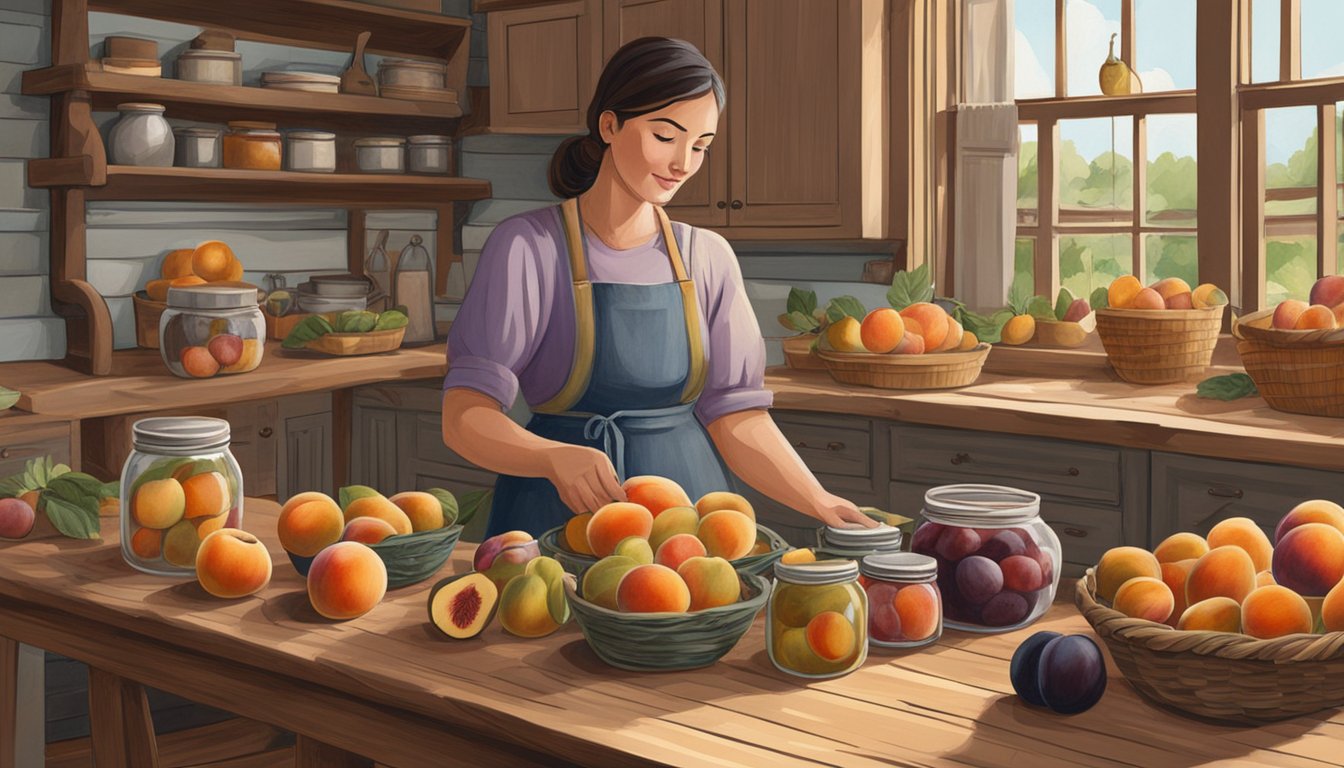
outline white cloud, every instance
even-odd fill
[[[1158,68],[1139,73],[1144,93],[1176,90],[1176,86],[1172,77],[1166,70]]]
[[[1019,30],[1015,30],[1014,47],[1015,68],[1014,87],[1014,98],[1038,98],[1054,96],[1054,84],[1041,65],[1040,60],[1026,36]]]
[[[1099,69],[1106,60],[1111,34],[1120,32],[1119,20],[1111,21],[1106,19],[1099,8],[1086,0],[1070,0],[1067,5],[1066,20],[1067,54],[1067,87],[1069,96],[1092,95],[1100,94],[1098,75]],[[1117,37],[1117,50],[1120,44]]]

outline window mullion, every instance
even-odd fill
[[[1134,13],[1133,0],[1121,0],[1120,44],[1120,58],[1135,71],[1139,70],[1135,60],[1136,46],[1135,33],[1136,27]]]
[[[1056,98],[1064,98],[1067,94],[1067,82],[1066,63],[1067,57],[1066,34],[1066,0],[1055,0],[1055,94]]]
[[[1146,253],[1141,232],[1147,209],[1146,194],[1147,156],[1146,116],[1141,114],[1133,117],[1132,132],[1133,136],[1132,157],[1132,202],[1133,208],[1132,231],[1132,273],[1142,282],[1147,282],[1146,273]]]
[[[1317,276],[1323,276],[1337,273],[1338,225],[1339,209],[1337,187],[1337,162],[1335,138],[1338,130],[1335,103],[1318,106],[1318,183],[1319,211],[1317,225],[1318,253]]]
[[[1300,33],[1301,29],[1300,16],[1300,0],[1281,0],[1280,63],[1280,79],[1284,81],[1296,81],[1301,79]]]
[[[1058,203],[1059,199],[1057,166],[1058,124],[1054,117],[1038,121],[1037,133],[1038,191],[1038,225],[1033,257],[1034,291],[1035,295],[1054,296],[1058,281],[1058,247],[1056,235],[1059,219]]]
[[[1264,211],[1265,187],[1265,123],[1264,112],[1260,110],[1244,110],[1242,114],[1242,150],[1241,155],[1242,177],[1242,250],[1240,290],[1233,294],[1233,302],[1239,301],[1243,314],[1259,310],[1265,304],[1265,218]]]

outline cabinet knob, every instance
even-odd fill
[[[1218,488],[1210,487],[1207,492],[1210,496],[1222,498],[1229,498],[1240,499],[1245,495],[1241,489],[1233,488]]]
[[[845,445],[843,442],[833,441],[827,444],[826,448],[828,451],[837,452],[845,450]]]
[[[260,429],[258,433],[261,438],[270,438],[274,433],[271,427],[267,426]]]
[[[6,459],[10,458],[11,454],[11,450],[9,448],[0,449],[0,459]]]
[[[1066,527],[1062,530],[1067,536],[1079,538],[1086,538],[1088,534],[1086,530],[1074,527]]]
[[[1075,467],[1071,467],[1067,469],[1067,474],[1072,477],[1078,477],[1080,474],[1080,470]]]
[[[957,465],[970,462],[971,458],[968,453],[958,453],[950,460],[950,464]]]
[[[721,200],[716,202],[716,207],[721,210],[727,208],[727,202]]]
[[[741,200],[733,200],[731,204],[731,208],[735,210],[739,210],[745,206]]]

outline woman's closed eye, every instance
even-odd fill
[[[665,137],[657,134],[653,134],[654,138],[661,142],[668,143],[674,141],[674,137]]]

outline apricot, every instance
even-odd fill
[[[376,544],[397,533],[390,523],[380,518],[368,517],[358,517],[346,524],[340,536],[341,541],[354,541],[366,544]]]
[[[669,479],[657,476],[635,476],[627,479],[622,485],[627,497],[627,502],[637,504],[647,509],[655,519],[666,509],[676,507],[691,507],[691,500],[679,484]]]
[[[142,526],[157,529],[168,529],[182,519],[185,513],[186,500],[182,484],[172,477],[159,480],[153,480],[142,483],[136,490],[132,499],[133,519]]]
[[[586,532],[587,526],[593,515],[591,512],[586,512],[571,517],[566,523],[564,531],[564,537],[567,547],[575,553],[589,555],[594,554],[591,548],[588,544]]]
[[[1191,298],[1191,288],[1184,280],[1178,277],[1168,277],[1156,282],[1150,287],[1162,297],[1165,307],[1173,309],[1190,309],[1193,305]]]
[[[511,579],[500,593],[497,617],[504,629],[510,633],[520,637],[529,638],[546,636],[557,630],[559,626],[550,609],[550,586],[541,575],[524,573]]]
[[[367,613],[381,601],[387,590],[387,571],[382,559],[370,547],[358,542],[345,541],[332,544],[316,554],[309,570],[307,582],[307,591],[312,606],[320,615],[333,620],[352,619]]]
[[[826,327],[825,338],[833,350],[840,352],[865,352],[861,338],[861,325],[859,320],[850,316],[846,316]]]
[[[1235,517],[1220,521],[1208,532],[1207,543],[1210,549],[1228,545],[1240,547],[1250,555],[1254,567],[1257,572],[1270,567],[1273,551],[1273,547],[1268,538],[1259,526],[1251,518]]]
[[[1127,581],[1117,590],[1113,604],[1114,609],[1132,618],[1137,618],[1160,623],[1166,622],[1174,611],[1175,601],[1172,591],[1161,578],[1137,577]]]
[[[1279,584],[1256,588],[1244,600],[1241,607],[1242,631],[1246,634],[1262,639],[1270,639],[1297,633],[1311,633],[1313,622],[1311,611],[1303,597]]]
[[[630,558],[621,556],[609,556],[599,561],[583,573],[582,588],[582,597],[589,602],[613,610],[617,609],[617,589],[624,576],[640,564]]]
[[[1110,308],[1119,309],[1129,308],[1140,291],[1144,289],[1140,281],[1132,275],[1124,275],[1114,280],[1107,289],[1107,304]]]
[[[780,558],[780,562],[787,564],[795,564],[816,562],[816,556],[813,550],[809,548],[802,548],[800,549],[795,549],[785,552]]]
[[[700,539],[690,534],[677,534],[666,541],[658,548],[653,561],[674,570],[678,570],[682,564],[692,558],[702,558],[707,557],[707,549]]]
[[[617,607],[621,612],[655,613],[662,612],[685,613],[690,605],[690,593],[686,583],[674,570],[660,564],[638,565],[624,575],[617,588]]]
[[[636,536],[632,536],[620,541],[612,555],[628,557],[634,560],[639,564],[647,564],[655,562],[654,552],[647,539]]]
[[[170,279],[193,275],[191,260],[195,249],[176,249],[166,254],[161,265],[161,278]]]
[[[945,310],[935,304],[924,302],[918,302],[908,306],[899,312],[903,320],[909,318],[916,320],[920,329],[919,335],[923,338],[925,350],[934,350],[941,346],[948,333],[948,324],[950,319]]]
[[[1187,579],[1186,588],[1187,604],[1192,605],[1213,597],[1227,597],[1239,602],[1255,588],[1256,572],[1250,556],[1244,549],[1234,546],[1223,546],[1214,548],[1197,560]]]
[[[1166,302],[1157,291],[1150,288],[1144,288],[1135,295],[1128,308],[1137,309],[1144,309],[1149,310],[1166,308]]]
[[[1344,631],[1344,579],[1332,589],[1324,598],[1321,608],[1321,618],[1325,631],[1329,632]]]
[[[818,614],[809,621],[806,627],[806,636],[808,647],[822,659],[834,662],[851,656],[856,650],[856,634],[854,625],[839,612],[827,611]]]
[[[1225,292],[1212,283],[1207,283],[1197,286],[1192,292],[1192,302],[1193,308],[1200,309],[1209,308],[1228,304],[1228,298]]]
[[[757,541],[755,522],[739,511],[726,509],[710,513],[700,520],[696,535],[704,544],[707,553],[711,556],[722,557],[731,561],[747,555]]]
[[[1274,541],[1279,542],[1288,531],[1305,523],[1321,523],[1329,525],[1344,533],[1344,508],[1332,501],[1319,499],[1301,502],[1291,510],[1281,519],[1276,527]]]
[[[957,346],[957,351],[968,351],[973,349],[980,343],[976,334],[968,330],[963,333],[962,342]]]
[[[914,641],[926,639],[936,633],[941,618],[941,614],[938,596],[931,584],[913,584],[901,588],[893,600],[896,613],[899,618],[902,633],[907,640]]]
[[[143,527],[135,530],[131,537],[130,547],[133,553],[143,560],[151,560],[158,559],[162,554],[163,531]]]
[[[918,327],[911,318],[906,324],[907,332],[901,341],[891,354],[906,355],[915,355],[924,354],[928,349],[923,337],[915,331]]]
[[[1161,578],[1161,569],[1158,560],[1150,553],[1140,548],[1131,546],[1123,546],[1110,549],[1103,554],[1096,571],[1097,595],[1107,601],[1112,601],[1120,586],[1131,578],[1141,577]]]
[[[1198,559],[1192,558],[1170,562],[1161,563],[1162,579],[1173,595],[1173,608],[1166,622],[1173,627],[1188,606],[1186,595],[1186,583],[1190,572]]]
[[[166,302],[168,289],[173,281],[169,279],[149,280],[145,287],[146,294],[150,300],[158,302]]]
[[[943,343],[931,351],[936,352],[950,351],[959,349],[962,343],[965,331],[962,325],[955,319],[949,317],[948,324],[948,331]]]
[[[1295,328],[1298,319],[1307,309],[1309,305],[1299,300],[1288,299],[1279,303],[1276,307],[1272,317],[1272,327],[1276,329],[1291,330]]]
[[[1344,578],[1344,534],[1331,526],[1320,523],[1306,523],[1287,532],[1273,552],[1272,569],[1275,582],[1305,597],[1323,596]]]
[[[202,542],[195,527],[190,521],[181,520],[166,531],[163,536],[163,556],[166,561],[177,566],[187,568],[194,566],[197,550]]]
[[[206,537],[200,544],[195,561],[198,581],[207,592],[220,598],[236,598],[254,594],[268,585],[272,575],[272,561],[264,544],[253,535],[239,529],[223,528]]]
[[[400,534],[408,534],[414,531],[410,518],[398,506],[382,496],[366,496],[350,502],[344,512],[344,519],[346,523],[358,517],[373,517],[385,520]]]
[[[861,322],[860,332],[861,342],[867,351],[885,355],[895,349],[905,334],[905,325],[899,312],[889,306],[871,310]]]
[[[1210,631],[1236,633],[1241,632],[1241,607],[1239,602],[1229,597],[1217,596],[1190,605],[1182,615],[1176,625],[1177,630],[1196,631]]]
[[[209,240],[201,243],[195,248],[191,257],[191,267],[193,273],[208,281],[228,280],[233,270],[233,265],[237,260],[236,256],[226,243],[215,240]]]
[[[665,541],[678,534],[689,534],[694,535],[699,524],[700,516],[695,508],[688,506],[684,507],[674,507],[666,509],[654,519],[648,541],[651,547],[655,552]]]
[[[220,472],[211,471],[191,476],[181,483],[185,501],[184,516],[189,519],[203,517],[212,517],[228,511],[232,505],[228,482]]]
[[[306,493],[290,499],[283,507],[277,522],[277,534],[283,548],[288,552],[301,557],[312,557],[326,547],[340,540],[346,524],[338,504],[323,493]]]
[[[407,491],[396,494],[387,500],[397,506],[407,517],[411,524],[413,532],[436,530],[443,527],[445,523],[445,519],[442,505],[436,497],[429,493],[421,491]]]
[[[806,628],[789,628],[772,634],[771,641],[772,654],[778,665],[790,671],[801,672],[805,674],[822,674],[833,669],[835,665],[822,659],[813,651],[808,642]]]
[[[597,557],[604,557],[613,554],[616,546],[622,540],[633,535],[647,539],[652,532],[653,514],[643,505],[631,502],[612,502],[598,509],[589,522],[586,533],[589,545]]]
[[[753,506],[746,498],[736,493],[721,491],[706,493],[696,503],[696,507],[699,517],[703,518],[710,513],[726,509],[738,511],[754,521],[756,517]]]
[[[227,521],[228,517],[227,512],[208,518],[196,518],[191,520],[196,529],[198,538],[203,541],[206,537],[215,532],[222,529]]]
[[[1256,586],[1258,587],[1276,584],[1271,570],[1267,569],[1257,573],[1256,578]]]
[[[721,558],[699,557],[691,557],[682,562],[676,569],[678,575],[686,584],[690,597],[689,610],[694,611],[736,603],[741,594],[741,586],[739,578],[731,563]]]
[[[1180,532],[1167,537],[1154,549],[1153,554],[1159,563],[1168,563],[1190,559],[1197,559],[1209,551],[1211,545],[1203,538],[1196,534],[1187,532]]]
[[[1013,345],[1021,345],[1030,341],[1035,335],[1036,327],[1035,318],[1027,314],[1013,316],[1005,323],[1001,331],[1001,341],[1006,344]]]
[[[1300,314],[1293,326],[1295,330],[1335,329],[1336,325],[1335,315],[1331,308],[1321,305],[1311,305]]]

